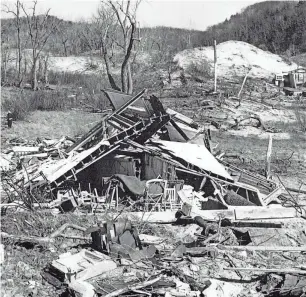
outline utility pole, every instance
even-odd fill
[[[215,39],[214,41],[214,93],[218,92],[217,91],[217,44]]]

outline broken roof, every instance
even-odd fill
[[[218,162],[218,161],[208,150],[204,145],[193,144],[191,143],[187,143],[168,141],[155,140],[150,143],[157,144],[161,148],[171,152],[171,153],[179,158],[204,170],[209,173],[210,172],[220,177],[233,181],[232,177],[230,175],[226,170],[224,166]]]

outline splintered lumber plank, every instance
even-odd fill
[[[241,220],[272,219],[293,218],[300,216],[299,215],[298,210],[293,207],[286,207],[278,206],[268,207],[250,206],[246,206],[244,207],[235,207],[235,219],[237,220]],[[304,211],[305,213],[305,209],[304,207]]]
[[[305,252],[306,250],[306,245],[302,246],[298,246],[294,247],[290,246],[248,246],[250,245],[244,246],[233,246],[217,245],[217,248],[221,250],[231,251],[235,250],[236,251],[258,251],[277,252]]]
[[[205,219],[214,221],[218,221],[219,217],[226,218],[230,219],[234,221],[241,221],[239,220],[245,221],[267,219],[274,219],[295,218],[300,216],[299,212],[293,207],[271,206],[264,207],[262,206],[229,206],[229,210],[208,210],[192,209],[191,213],[191,217],[200,216]],[[306,207],[301,207],[304,213],[306,213]]]
[[[66,223],[59,228],[48,236],[44,237],[27,236],[21,235],[14,235],[3,232],[0,233],[2,239],[6,239],[7,238],[12,239],[16,241],[23,242],[30,242],[38,244],[47,243],[53,243],[56,237],[61,237],[74,239],[83,240],[88,240],[91,238],[78,236],[70,235],[66,235],[62,233],[68,228],[70,228],[78,230],[83,232],[87,229],[86,228],[78,226],[74,224],[72,224]]]
[[[228,270],[243,271],[261,272],[263,273],[270,272],[286,274],[301,274],[306,275],[306,270],[292,269],[285,269],[280,267],[278,268],[255,268],[237,267],[225,267],[224,270]]]
[[[170,211],[158,212],[137,212],[123,213],[122,212],[121,217],[125,217],[132,221],[138,221],[142,220],[143,222],[158,223],[172,223],[175,219],[175,217],[176,211],[172,211],[168,210]],[[117,215],[115,212],[112,217],[116,217]]]
[[[6,238],[12,239],[16,241],[23,242],[32,242],[37,244],[48,243],[52,242],[53,240],[52,238],[46,237],[25,236],[12,235],[5,232],[1,232],[1,238],[4,239],[8,239]]]
[[[138,283],[138,284],[127,286],[123,288],[119,289],[108,294],[104,295],[104,297],[115,297],[121,295],[130,291],[136,290],[147,287],[148,286],[152,285],[158,281],[163,277],[161,276],[159,276],[155,278],[154,279]]]
[[[226,218],[231,220],[235,220],[235,210],[204,210],[192,209],[191,214],[189,214],[193,217],[197,216],[201,216],[204,219],[214,221],[219,221],[219,218]]]
[[[281,223],[277,223],[261,221],[243,221],[237,220],[239,221],[232,221],[231,224],[232,227],[238,227],[243,228],[247,227],[260,228],[266,228],[264,229],[271,228],[282,228],[283,226],[283,224]]]

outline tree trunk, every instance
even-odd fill
[[[44,62],[44,80],[45,84],[49,84],[48,79],[48,64],[49,56],[46,56]]]
[[[129,61],[131,54],[133,46],[134,40],[134,34],[136,29],[136,25],[135,23],[131,23],[131,31],[129,43],[127,48],[123,63],[122,62],[121,71],[122,88],[122,92],[127,92],[131,91],[127,89],[127,75],[131,75],[131,71],[130,73],[128,73],[128,69]],[[131,79],[132,81],[132,76]]]
[[[18,0],[16,5],[17,11],[17,15],[16,13],[17,19],[17,43],[18,51],[17,55],[18,61],[18,71],[17,82],[17,86],[20,87],[22,83],[23,79],[22,75],[21,74],[22,68],[21,70],[22,56],[21,42],[20,33],[20,3]]]
[[[1,67],[3,70],[3,75],[1,72],[1,79],[2,83],[6,84],[4,83],[6,83],[7,73],[7,55],[5,52],[4,57],[4,61],[3,59]]]
[[[37,90],[38,89],[37,80],[37,57],[33,57],[33,63],[31,73],[31,87],[33,90]]]
[[[63,43],[64,49],[64,54],[66,58],[68,56],[66,42],[65,41],[61,42]]]
[[[126,93],[127,89],[127,64],[122,64],[121,71],[121,78],[122,88],[122,92]]]
[[[132,74],[131,67],[130,63],[128,63],[127,68],[127,79],[128,85],[127,94],[131,95],[133,92],[133,83]]]
[[[112,88],[118,91],[122,91],[121,90],[117,85],[112,75],[110,67],[109,59],[107,51],[104,47],[102,50],[103,52],[103,56],[107,73],[108,79],[110,84]]]

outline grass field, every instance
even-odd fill
[[[103,114],[95,113],[89,113],[78,110],[71,110],[69,111],[36,111],[31,113],[26,120],[13,122],[13,128],[9,129],[3,126],[1,137],[3,141],[14,138],[23,138],[27,140],[34,140],[38,137],[52,139],[62,138],[60,136],[68,136],[72,137],[79,136],[86,132],[101,120]]]

